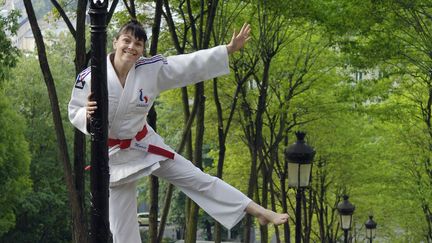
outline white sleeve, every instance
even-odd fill
[[[78,129],[85,134],[89,135],[89,132],[87,130],[87,125],[86,108],[88,96],[90,92],[90,85],[89,78],[80,81],[80,76],[78,76],[74,87],[72,91],[71,99],[68,106],[68,113],[70,122]]]
[[[158,73],[158,86],[159,92],[169,89],[182,87],[202,81],[214,78],[223,75],[228,74],[230,70],[229,68],[228,55],[227,49],[225,45],[221,45],[210,49],[202,50],[187,54],[171,56],[166,59]]]

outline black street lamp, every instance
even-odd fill
[[[311,169],[313,160],[315,155],[315,150],[311,147],[306,144],[304,139],[307,133],[301,132],[296,132],[297,140],[296,142],[285,149],[285,154],[288,161],[288,183],[289,187],[297,188],[296,201],[296,230],[295,243],[301,243],[301,204],[303,192],[304,188],[308,186],[310,182]]]
[[[368,220],[365,222],[366,234],[366,238],[370,241],[368,242],[372,243],[373,239],[374,238],[375,238],[377,223],[373,220],[373,216],[371,215],[370,215]]]
[[[343,196],[343,200],[342,202],[338,204],[337,208],[339,212],[340,216],[340,220],[341,228],[343,229],[344,233],[344,243],[348,243],[348,232],[351,228],[352,224],[352,216],[354,212],[355,208],[355,206],[348,201],[349,196],[345,195]]]
[[[89,6],[91,41],[91,91],[93,94],[93,99],[97,102],[98,108],[90,119],[91,149],[91,168],[90,175],[91,203],[90,212],[91,216],[90,229],[90,237],[92,243],[101,243],[109,242],[112,238],[110,233],[108,216],[109,208],[108,202],[109,192],[109,177],[108,154],[107,142],[108,138],[108,100],[107,77],[106,48],[106,18],[107,14],[108,0],[89,0]]]

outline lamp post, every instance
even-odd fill
[[[296,199],[296,210],[295,214],[296,220],[296,228],[295,243],[301,243],[301,210],[302,196],[304,188],[308,186],[310,181],[311,169],[313,159],[315,155],[315,152],[313,148],[306,144],[304,139],[307,133],[301,132],[296,132],[297,141],[285,149],[285,154],[288,161],[288,183],[289,187],[297,188]]]
[[[374,216],[370,215],[368,220],[365,222],[366,234],[366,238],[370,241],[368,242],[372,243],[373,239],[375,236],[377,224],[373,219],[373,217]]]
[[[90,212],[91,216],[90,225],[90,238],[92,243],[102,243],[109,242],[111,238],[109,227],[108,213],[109,179],[108,152],[107,144],[108,136],[108,100],[107,77],[106,48],[106,18],[107,14],[108,0],[89,0],[89,12],[91,23],[91,91],[93,95],[92,99],[96,101],[98,108],[90,119],[91,149],[91,168],[90,175],[91,205]]]
[[[352,224],[352,216],[354,212],[355,208],[355,206],[349,202],[348,198],[350,197],[346,195],[343,196],[343,200],[342,202],[338,204],[337,208],[339,212],[340,216],[340,220],[341,228],[343,229],[344,233],[344,243],[348,243],[348,232],[351,228]]]

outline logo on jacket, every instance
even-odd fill
[[[82,89],[84,88],[86,82],[83,80],[77,79],[75,84],[75,88]]]
[[[149,104],[149,97],[145,95],[144,94],[142,89],[140,89],[138,95],[140,103],[139,101],[137,105],[137,106],[142,107],[147,107]]]

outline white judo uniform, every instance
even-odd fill
[[[252,201],[241,192],[216,177],[204,173],[164,143],[163,139],[147,124],[147,114],[159,93],[165,90],[182,87],[229,73],[227,46],[219,46],[207,50],[203,50],[188,54],[166,57],[158,55],[150,58],[140,58],[130,70],[123,88],[108,56],[107,61],[107,75],[109,107],[109,140],[129,140],[130,146],[120,149],[118,144],[111,148],[109,155],[110,177],[110,189],[109,208],[110,228],[113,235],[114,243],[140,243],[139,228],[137,220],[136,182],[139,178],[152,174],[168,181],[176,186],[208,213],[225,227],[229,229],[236,225],[245,215],[245,208]],[[89,134],[87,130],[86,106],[90,88],[91,73],[89,67],[78,75],[68,108],[69,118],[73,125],[84,133]],[[144,138],[137,138],[136,134],[143,130],[143,126],[147,131]],[[153,146],[164,153],[158,154],[148,150]],[[167,158],[166,151],[174,157]]]

